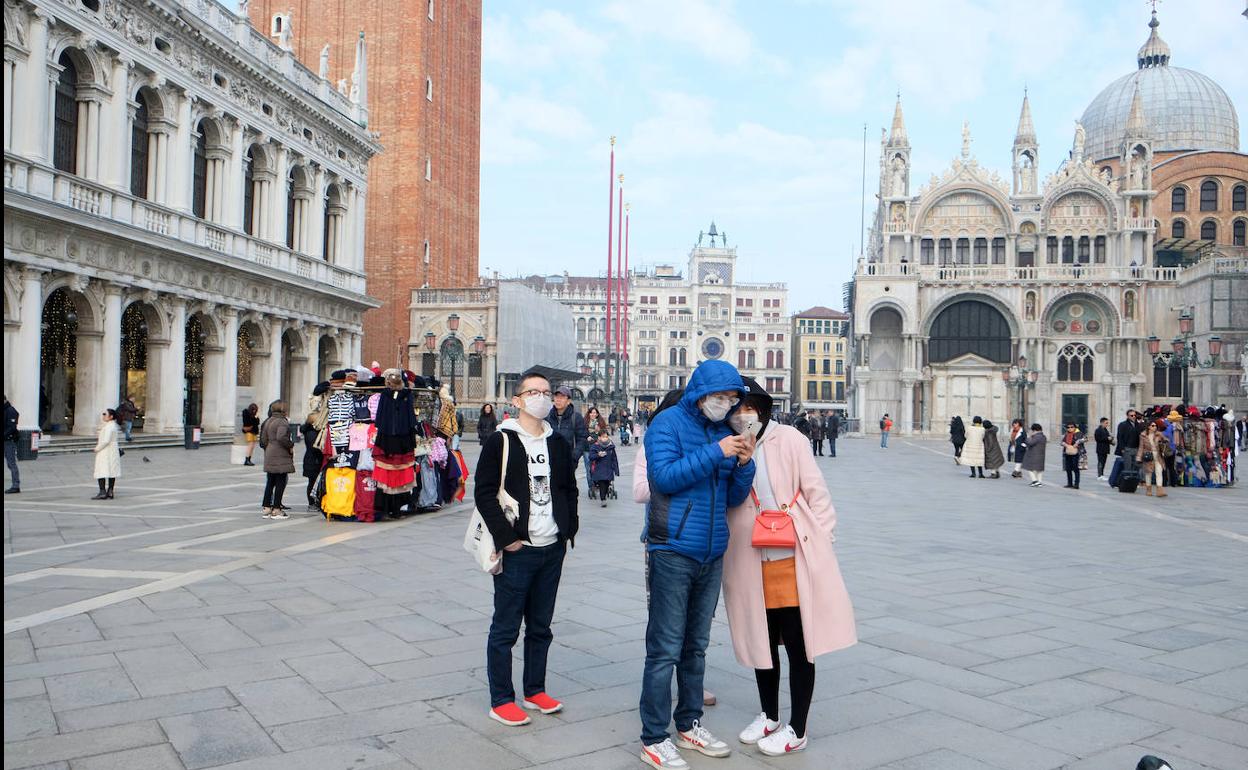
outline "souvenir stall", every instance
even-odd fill
[[[370,369],[339,370],[314,390],[309,402],[310,427],[317,432],[315,444],[321,455],[320,475],[313,487],[313,498],[319,501],[321,511],[328,520],[371,522],[437,510],[447,503],[462,498],[468,470],[461,453],[449,449],[449,440],[456,430],[454,401],[439,383],[396,368],[382,372],[376,364]]]
[[[1224,407],[1204,407],[1180,405],[1153,407],[1144,412],[1145,420],[1155,421],[1167,440],[1166,472],[1170,486],[1208,487],[1217,488],[1232,485],[1237,479],[1237,458],[1243,446],[1243,420],[1236,421],[1231,413]]]

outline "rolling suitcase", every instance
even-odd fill
[[[1139,485],[1141,478],[1140,469],[1133,458],[1124,458],[1122,471],[1119,474],[1117,488],[1120,493],[1134,493]]]

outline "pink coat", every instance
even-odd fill
[[[770,421],[755,451],[765,453],[768,477],[776,500],[787,504],[801,491],[789,513],[793,516],[797,541],[795,556],[799,602],[807,656],[811,663],[819,655],[849,647],[857,642],[853,609],[840,572],[833,545],[836,516],[824,479],[811,453],[809,441],[797,429]],[[724,559],[723,590],[735,655],[742,665],[757,669],[770,669],[772,665],[764,602],[760,552],[750,544],[757,510],[751,497],[742,505],[728,511],[729,543]]]

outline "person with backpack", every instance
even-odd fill
[[[287,508],[282,501],[289,474],[295,471],[293,452],[294,443],[291,438],[286,401],[278,400],[269,405],[268,416],[257,432],[259,444],[264,452],[263,468],[266,475],[266,482],[262,501],[263,519],[288,519]]]
[[[564,705],[546,692],[547,661],[553,638],[551,627],[566,551],[573,543],[579,527],[576,469],[578,462],[572,445],[547,419],[554,409],[550,382],[544,375],[531,371],[521,377],[511,401],[520,416],[504,420],[482,448],[476,473],[474,501],[498,552],[502,554],[501,570],[493,576],[494,604],[487,642],[486,657],[491,719],[508,726],[526,725],[531,721],[524,709],[551,715],[562,710]],[[512,658],[522,622],[525,627],[522,709],[517,703],[512,673]],[[509,519],[499,501],[500,486],[516,502],[515,519]]]
[[[123,433],[126,442],[133,442],[132,436],[133,423],[137,416],[138,410],[131,396],[126,395],[116,409],[119,426]]]
[[[889,434],[894,423],[886,412],[880,420],[881,441],[880,446],[887,449]]]

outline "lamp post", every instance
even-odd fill
[[[1002,371],[1003,381],[1009,386],[1017,388],[1017,397],[1019,416],[1025,427],[1027,423],[1026,410],[1026,389],[1034,389],[1038,377],[1039,371],[1027,368],[1027,360],[1025,356],[1020,356],[1015,364]]]
[[[1190,341],[1194,325],[1194,317],[1189,308],[1183,308],[1179,315],[1179,329],[1182,336],[1174,338],[1171,343],[1172,352],[1160,352],[1161,342],[1156,335],[1148,337],[1148,350],[1153,359],[1154,368],[1179,369],[1182,373],[1181,398],[1185,405],[1190,402],[1189,383],[1189,370],[1193,368],[1202,369],[1212,368],[1218,366],[1222,348],[1221,336],[1214,335],[1209,338],[1209,358],[1202,361],[1195,343]]]

